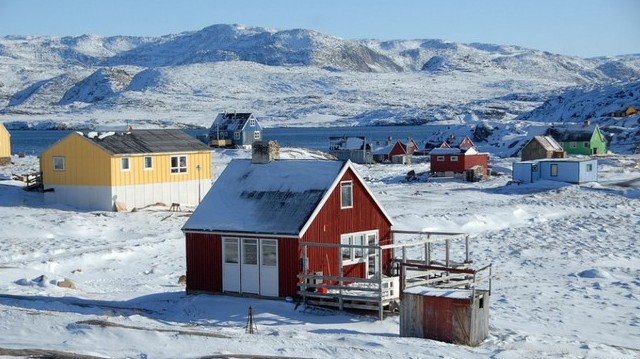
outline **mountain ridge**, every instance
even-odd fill
[[[435,39],[389,40],[346,40],[307,29],[279,30],[233,24],[216,24],[200,30],[154,37],[84,35],[72,37],[28,37],[12,36],[0,38],[0,120],[5,122],[36,123],[40,121],[62,122],[68,125],[107,122],[172,123],[177,126],[207,126],[218,111],[237,110],[254,112],[269,126],[304,126],[457,123],[468,121],[531,121],[526,115],[552,98],[572,89],[631,84],[640,79],[640,55],[588,58],[561,55],[517,46],[476,43],[467,44]],[[593,92],[592,96],[604,96],[603,92]]]

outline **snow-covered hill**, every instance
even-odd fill
[[[346,40],[304,29],[276,30],[238,25],[214,25],[201,30],[153,38],[119,36],[104,38],[88,35],[73,37],[0,37],[0,118],[10,129],[12,123],[62,122],[71,127],[90,123],[137,122],[138,127],[161,123],[177,126],[208,126],[214,114],[220,111],[250,111],[256,113],[266,126],[353,125],[445,123],[489,122],[512,127],[509,121],[532,118],[526,113],[544,104],[567,89],[586,92],[596,103],[603,94],[596,89],[614,84],[624,89],[640,79],[640,55],[584,59],[513,46],[474,43],[463,44],[440,40]]]

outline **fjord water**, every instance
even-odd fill
[[[371,126],[365,127],[361,126],[355,127],[298,127],[264,128],[263,133],[263,140],[276,140],[283,147],[300,147],[321,150],[328,150],[329,137],[338,136],[364,136],[372,141],[391,139],[405,140],[411,138],[419,142],[430,137],[435,133],[447,127],[446,125],[427,125],[423,126]],[[67,130],[10,130],[12,153],[23,153],[27,155],[37,155],[54,143],[73,131]],[[184,131],[193,136],[207,134],[207,129],[189,129]]]

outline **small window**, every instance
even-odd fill
[[[352,248],[347,246],[351,245],[351,241],[352,237],[350,236],[342,236],[341,239],[341,244],[348,247],[342,247],[341,251],[342,255],[342,260],[345,261],[350,261],[352,258]]]
[[[127,157],[123,157],[125,158],[121,158],[121,170],[124,171],[129,171],[130,169],[130,159]]]
[[[450,159],[450,161],[454,162],[458,161],[458,156],[451,156]]]
[[[576,142],[570,142],[570,148],[576,148],[577,146]]]
[[[145,156],[144,159],[144,168],[145,170],[149,170],[153,168],[153,158],[150,156]]]
[[[341,208],[352,208],[353,206],[353,184],[350,180],[346,182],[342,182],[340,183],[341,193]]]
[[[235,130],[234,135],[235,140],[239,140],[241,137],[241,131],[236,131]]]
[[[550,175],[553,177],[557,177],[558,175],[558,165],[556,164],[551,164],[550,167]]]
[[[584,142],[583,143],[584,148],[590,148],[590,142],[586,141]]]
[[[56,171],[65,171],[65,157],[57,156],[55,157],[53,157],[53,170]]]
[[[232,263],[237,264],[239,261],[238,240],[234,238],[224,238],[224,259],[225,263]]]
[[[445,157],[443,156],[437,156],[437,160],[438,162],[442,162],[445,161]]]
[[[242,264],[253,265],[258,265],[258,241],[254,239],[242,239]]]
[[[261,265],[268,266],[277,266],[277,242],[274,240],[261,240]]]
[[[260,140],[261,138],[261,132],[259,131],[254,131],[254,139],[256,140]]]
[[[358,234],[353,237],[353,245],[364,246],[365,244],[365,235],[363,234]],[[354,247],[354,254],[353,256],[355,260],[364,258],[364,248],[362,248]]]
[[[186,173],[187,171],[187,157],[185,156],[172,156],[171,159],[171,170],[170,168],[171,173]]]
[[[587,164],[586,167],[586,171],[588,172],[592,172],[593,170],[593,165],[591,164]]]
[[[251,127],[255,127],[256,125],[256,120],[254,119],[250,119],[249,122],[249,126]]]

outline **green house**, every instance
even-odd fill
[[[569,128],[550,128],[548,132],[555,140],[561,144],[565,152],[569,155],[585,155],[604,154],[607,150],[607,141],[604,135],[601,131],[598,125],[590,125],[586,122],[585,125],[581,127]]]

